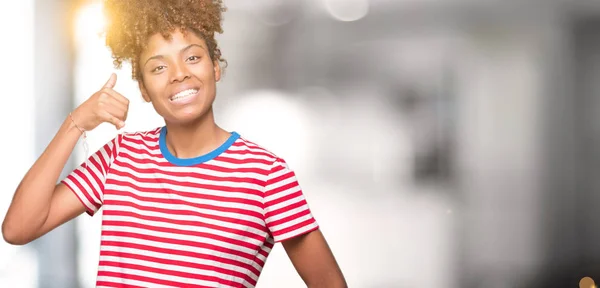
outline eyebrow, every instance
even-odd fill
[[[198,47],[204,50],[206,49],[202,46],[198,44],[192,44],[180,50],[180,53],[182,53],[188,50],[193,47]],[[151,57],[146,60],[143,66],[145,66],[150,60],[157,59],[162,59],[165,57],[162,55],[156,55]]]

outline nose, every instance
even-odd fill
[[[182,82],[189,78],[190,78],[190,74],[185,63],[174,63],[173,62],[172,67],[170,70],[171,74],[170,77],[170,81],[171,83]]]

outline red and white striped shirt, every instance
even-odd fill
[[[209,154],[189,159],[180,159],[171,154],[165,144],[166,127],[162,127],[148,132],[128,133],[120,135],[102,147],[83,164],[63,180],[87,208],[87,213],[93,215],[103,207],[100,255],[96,287],[254,287],[269,254],[275,243],[319,229],[313,217],[294,173],[281,158],[242,137],[234,131],[224,144]]]

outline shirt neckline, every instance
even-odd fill
[[[159,147],[162,154],[165,159],[172,164],[179,166],[192,166],[204,163],[213,159],[217,157],[230,148],[233,144],[241,136],[236,132],[230,132],[230,137],[222,144],[218,147],[212,151],[206,154],[197,157],[189,158],[179,158],[172,154],[169,150],[166,144],[166,135],[167,131],[166,126],[161,128],[159,139]]]

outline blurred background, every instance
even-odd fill
[[[600,205],[600,97],[600,53],[600,0],[223,0],[229,10],[224,15],[224,34],[217,37],[228,64],[215,104],[217,122],[283,157],[296,172],[310,205],[351,287],[466,287],[577,287],[580,279],[586,275],[600,281],[600,218],[595,209]],[[97,0],[23,0],[2,2],[0,58],[1,123],[5,123],[0,149],[5,152],[0,163],[0,222],[4,216],[19,181],[47,145],[69,112],[100,88],[114,70],[110,55],[99,33],[103,27],[102,2]],[[94,287],[99,249],[101,217],[84,215],[30,244],[19,247],[0,242],[0,287],[33,288]],[[163,125],[162,120],[142,98],[127,66],[117,72],[116,90],[132,100],[125,131],[147,130]],[[280,244],[272,252],[257,287],[304,287]],[[119,133],[109,125],[103,125],[87,135],[92,153]],[[79,144],[62,177],[86,157]]]

